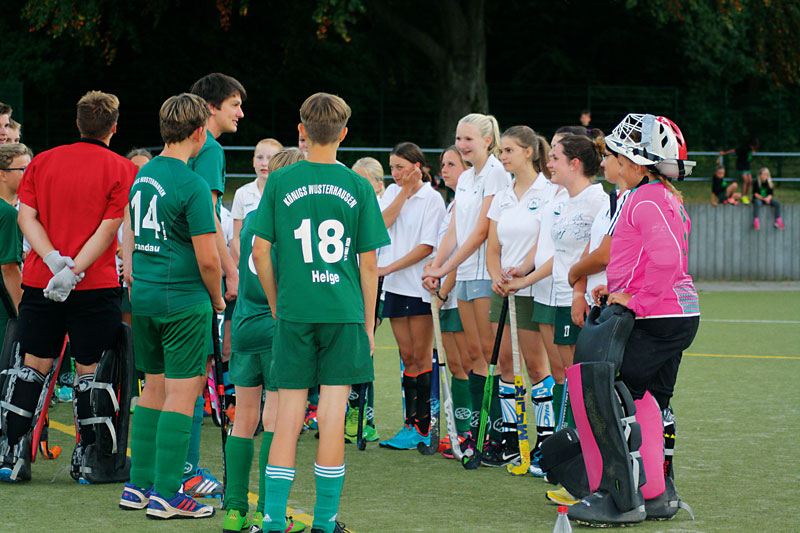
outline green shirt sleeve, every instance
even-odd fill
[[[225,160],[224,153],[221,147],[207,144],[192,162],[192,170],[201,175],[204,179],[212,191],[217,191],[221,196],[224,191],[225,182]]]
[[[0,265],[15,263],[22,264],[22,237],[17,222],[17,211],[9,205],[5,203],[0,210]],[[2,199],[0,202],[6,203]]]
[[[368,189],[361,187],[361,211],[357,239],[357,245],[356,252],[360,253],[374,250],[390,243],[390,239],[382,217],[377,199],[371,186],[366,180],[363,180]]]
[[[252,221],[252,230],[254,234],[272,243],[275,243],[275,232],[274,207],[277,179],[267,180],[262,196],[261,200]]]
[[[216,232],[213,206],[208,185],[198,180],[189,183],[191,188],[187,191],[185,209],[185,213],[190,235],[193,236]]]

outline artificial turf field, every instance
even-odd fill
[[[761,532],[800,531],[800,508],[797,498],[800,481],[800,338],[800,293],[795,291],[702,292],[701,299],[702,322],[697,338],[684,357],[673,402],[677,419],[676,481],[681,497],[693,507],[697,520],[693,521],[681,510],[673,521],[639,523],[635,531]],[[425,457],[414,451],[390,451],[371,443],[365,452],[346,446],[347,475],[338,518],[355,532],[468,531],[551,532],[557,509],[545,500],[545,491],[552,487],[539,478],[510,476],[503,468],[466,471],[454,461],[435,456]],[[40,531],[77,532],[221,531],[222,513],[205,520],[152,521],[141,512],[120,511],[117,506],[122,485],[79,486],[64,472],[52,477],[69,461],[73,439],[71,404],[60,404],[52,410],[51,443],[65,450],[56,461],[36,460],[31,483],[0,485],[0,531]],[[376,422],[383,438],[392,437],[401,422],[398,355],[387,323],[379,329],[376,340]],[[289,503],[296,518],[313,512],[314,492],[313,460],[317,442],[311,431],[301,436],[298,448],[298,468]],[[220,431],[207,417],[203,433],[201,463],[221,478]],[[257,459],[251,473],[251,489],[257,486]]]

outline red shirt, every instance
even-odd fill
[[[74,144],[61,146],[38,154],[27,167],[18,190],[20,201],[38,212],[38,217],[55,249],[64,256],[75,257],[103,220],[122,217],[127,204],[130,187],[137,172],[136,166],[127,159],[113,152],[102,142],[85,139]],[[116,238],[96,261],[86,270],[84,278],[74,290],[84,290],[117,287],[119,283],[115,262]],[[53,274],[36,252],[32,250],[26,258],[23,270],[23,285],[44,289]]]

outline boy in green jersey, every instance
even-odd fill
[[[263,524],[264,531],[284,532],[286,504],[294,475],[296,444],[303,422],[308,388],[320,384],[320,400],[317,413],[320,439],[315,465],[316,501],[312,531],[329,533],[343,530],[336,520],[344,476],[344,433],[345,411],[351,384],[372,381],[373,322],[377,288],[376,249],[390,243],[372,187],[361,176],[335,161],[337,148],[346,135],[350,109],[341,97],[318,92],[307,99],[301,106],[298,130],[308,141],[308,159],[271,173],[251,228],[256,237],[252,251],[254,263],[276,321],[273,346],[272,378],[278,389],[280,407],[266,471],[266,501]],[[273,246],[277,247],[277,259],[274,265],[270,253]],[[276,284],[275,271],[281,276]]]
[[[237,302],[232,319],[232,350],[230,362],[231,381],[235,385],[237,402],[236,421],[225,447],[227,481],[224,500],[227,512],[223,524],[223,532],[237,532],[248,528],[251,522],[259,527],[262,523],[265,500],[265,470],[273,437],[278,405],[278,394],[271,378],[272,352],[274,321],[267,298],[257,276],[251,252],[255,237],[251,225],[256,212],[252,211],[245,216],[240,233],[239,282]],[[259,486],[257,511],[252,520],[248,520],[248,489],[251,466],[254,453],[253,436],[258,425],[263,387],[266,391],[262,420],[264,429],[259,454]],[[270,159],[268,166],[269,173],[303,159],[303,153],[295,148],[281,150]],[[288,517],[285,531],[295,533],[305,530],[305,525]]]
[[[203,98],[207,103],[210,115],[204,144],[198,153],[188,161],[189,167],[203,178],[209,186],[214,207],[216,232],[215,243],[220,258],[224,279],[226,301],[231,302],[237,298],[238,274],[237,266],[228,249],[221,226],[221,208],[226,176],[226,160],[223,148],[217,140],[223,133],[236,133],[239,119],[243,118],[242,104],[247,95],[241,83],[234,78],[221,73],[212,73],[201,78],[192,85],[190,92]],[[187,493],[197,497],[221,497],[223,490],[222,484],[206,469],[199,466],[201,429],[204,413],[204,400],[201,393],[195,403],[189,450],[184,468],[184,488]],[[213,355],[213,346],[208,336],[208,354]],[[216,317],[219,324],[226,320],[223,314]],[[224,379],[229,373],[224,370]],[[228,366],[225,358],[223,366]]]
[[[17,192],[25,167],[30,163],[32,156],[30,149],[23,144],[2,144],[0,148],[0,347],[3,343],[7,321],[11,318],[16,317],[22,295],[22,277],[21,270],[23,246],[22,233],[17,222],[18,213],[15,207],[18,202]]]
[[[202,98],[186,93],[169,98],[162,106],[159,115],[161,134],[165,144],[163,152],[140,169],[130,190],[129,212],[133,243],[126,239],[126,258],[132,254],[132,272],[125,273],[131,293],[133,339],[137,370],[144,372],[146,384],[134,413],[131,431],[131,472],[119,505],[123,510],[147,509],[147,516],[155,518],[206,518],[214,515],[214,507],[199,504],[183,492],[181,481],[183,465],[188,450],[194,402],[205,378],[208,333],[211,329],[212,308],[217,313],[224,311],[225,305],[222,295],[220,263],[215,244],[215,221],[209,186],[185,164],[204,145],[209,111]]]

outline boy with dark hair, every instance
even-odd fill
[[[34,422],[36,409],[47,375],[60,354],[65,335],[69,335],[72,355],[76,363],[76,380],[74,406],[79,436],[72,458],[72,477],[80,481],[84,475],[83,452],[95,439],[90,392],[95,386],[94,372],[104,351],[115,347],[121,322],[119,286],[115,261],[116,237],[136,168],[132,163],[108,149],[111,137],[116,133],[120,102],[115,95],[91,90],[78,101],[77,124],[82,138],[79,142],[54,148],[37,155],[27,167],[18,190],[20,201],[18,224],[33,248],[26,259],[23,274],[23,294],[19,311],[20,350],[25,353],[23,367],[9,380],[15,382],[3,429],[5,441],[0,444],[5,451],[0,470],[0,480],[12,481],[30,479],[30,444],[27,435]]]
[[[231,301],[236,298],[239,278],[237,266],[230,253],[221,226],[221,202],[225,187],[226,161],[224,151],[216,139],[223,133],[235,133],[238,128],[238,120],[243,118],[242,104],[246,97],[246,92],[242,84],[232,77],[219,73],[212,73],[201,78],[192,85],[190,92],[205,99],[210,113],[205,141],[199,152],[188,161],[189,167],[203,178],[209,186],[214,207],[216,232],[215,241],[223,272],[226,300]],[[204,401],[201,394],[196,401],[193,414],[192,436],[184,470],[184,487],[187,493],[196,496],[221,497],[225,488],[208,470],[199,466],[200,439],[204,408]],[[213,355],[213,348],[209,337],[208,353]],[[216,318],[221,324],[224,319],[223,315]]]
[[[266,496],[263,531],[284,532],[286,506],[295,471],[295,450],[305,410],[307,389],[320,384],[320,401],[317,413],[320,439],[315,466],[317,494],[312,532],[345,531],[336,520],[344,476],[344,433],[345,411],[351,384],[373,380],[371,352],[374,348],[373,323],[377,289],[376,249],[390,243],[372,187],[365,179],[336,161],[337,148],[346,135],[350,109],[341,97],[319,92],[306,99],[300,110],[299,133],[308,140],[308,159],[279,170],[269,177],[251,229],[256,236],[252,253],[258,275],[276,319],[272,372],[280,404],[266,472]],[[278,246],[277,265],[273,265],[270,253],[273,246]],[[280,285],[276,285],[275,271],[280,274]]]
[[[188,451],[194,402],[205,378],[208,333],[212,327],[212,312],[223,313],[225,305],[222,295],[220,266],[215,243],[215,220],[208,185],[186,166],[188,159],[198,153],[205,141],[209,110],[201,97],[186,93],[166,99],[159,112],[160,128],[165,147],[161,154],[142,167],[130,189],[129,204],[133,241],[132,260],[123,262],[133,268],[125,273],[131,293],[133,338],[137,370],[145,373],[146,384],[135,409],[131,431],[131,473],[119,504],[123,510],[147,509],[148,518],[206,518],[214,515],[214,507],[199,504],[181,490],[182,465]],[[130,239],[126,239],[126,260],[131,252]]]

